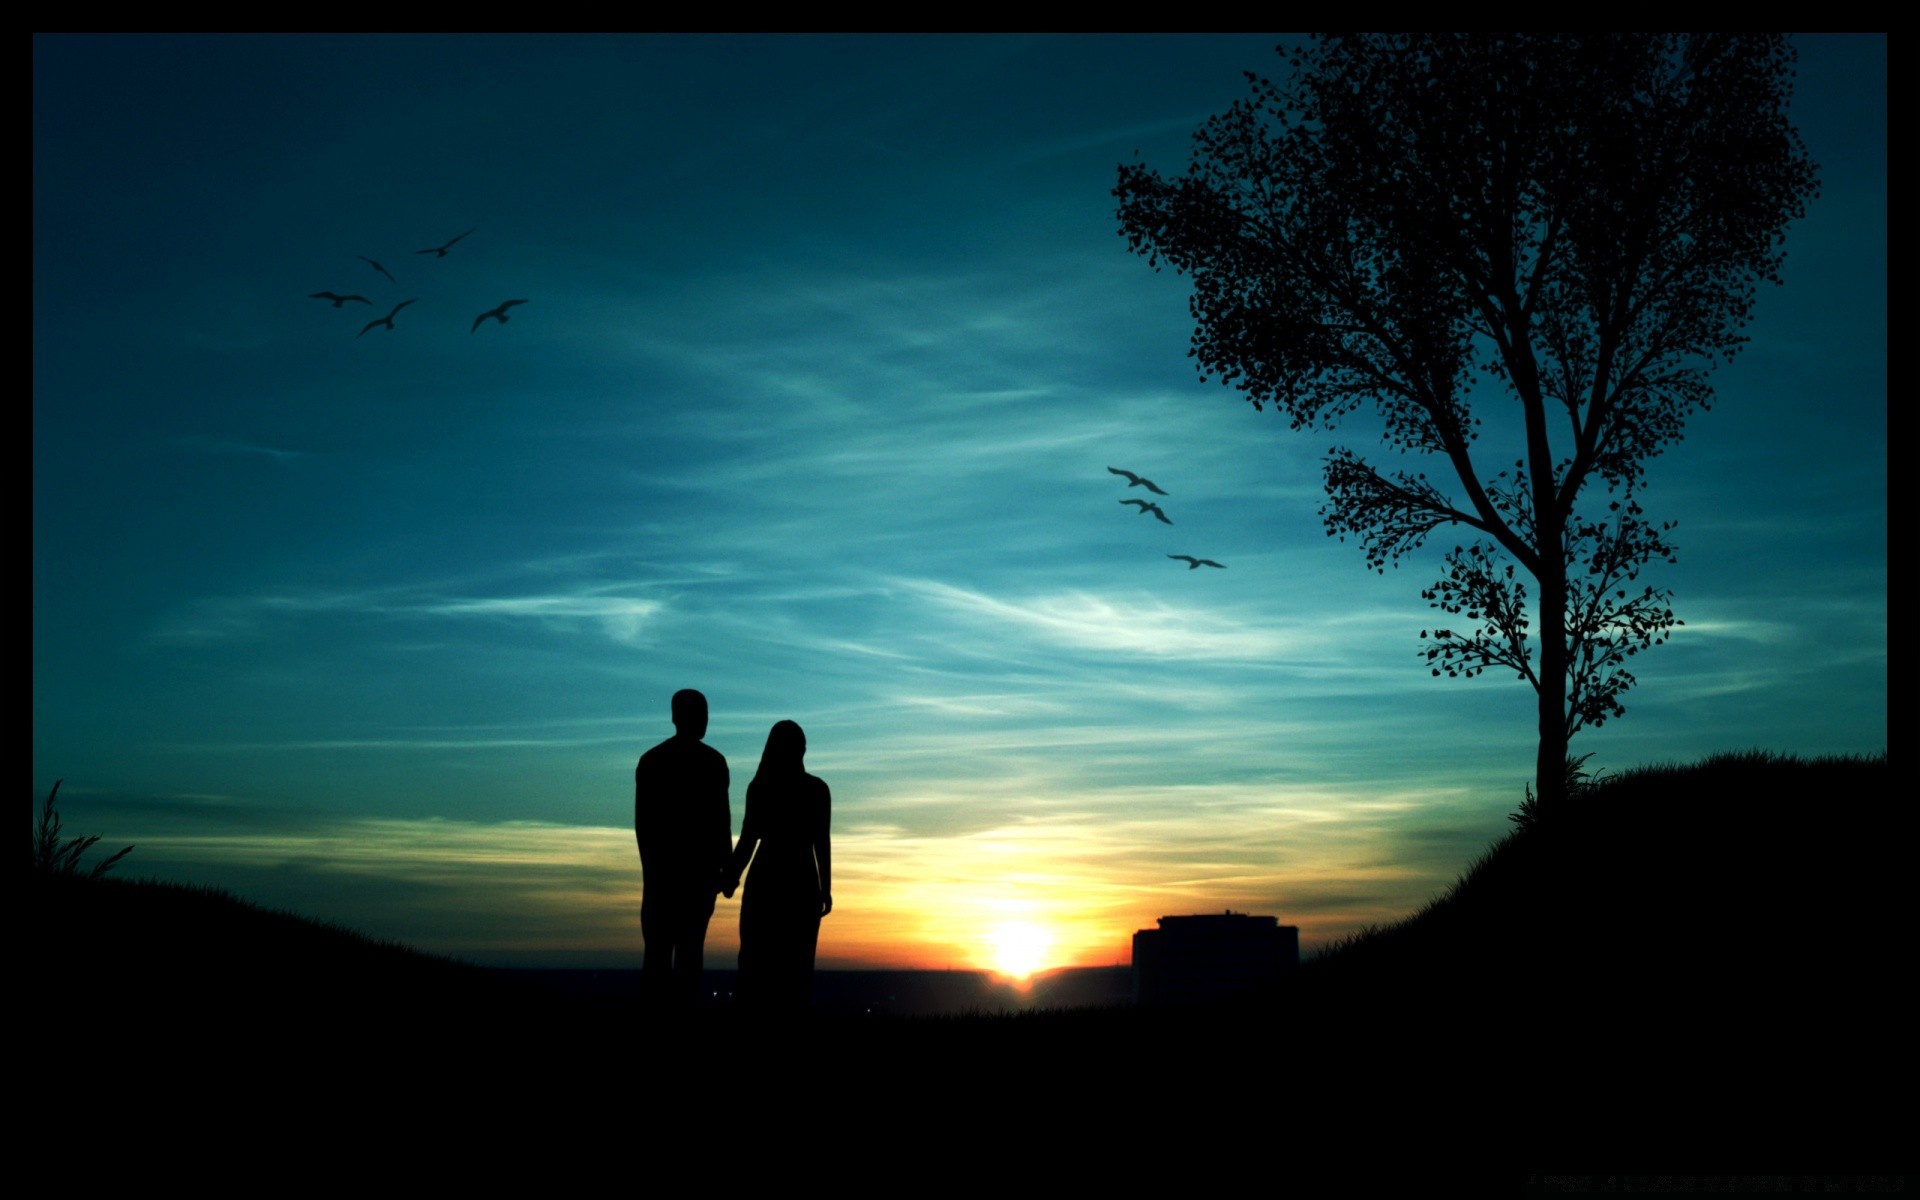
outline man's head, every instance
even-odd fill
[[[708,722],[708,708],[705,696],[697,690],[683,689],[673,695],[671,703],[672,720],[679,734],[697,739],[704,737]]]

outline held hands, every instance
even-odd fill
[[[717,878],[715,884],[716,890],[730,900],[734,895],[739,883],[739,876],[723,869]]]

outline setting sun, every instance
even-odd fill
[[[1024,922],[1003,924],[994,930],[991,939],[993,950],[993,968],[997,973],[1023,981],[1048,965],[1055,939],[1049,931],[1040,926]]]

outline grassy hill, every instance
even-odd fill
[[[1425,909],[1397,923],[1357,935],[1323,954],[1306,972],[1312,985],[1346,993],[1446,980],[1476,1001],[1505,995],[1520,1029],[1528,1012],[1604,1009],[1618,1016],[1663,993],[1678,1002],[1778,1009],[1784,1004],[1820,1006],[1895,969],[1902,914],[1910,907],[1905,879],[1905,813],[1896,808],[1884,757],[1805,760],[1756,753],[1714,756],[1697,765],[1646,767],[1589,781],[1562,806],[1502,838]]]
[[[431,1043],[440,1029],[457,1038],[470,1027],[517,1015],[543,1014],[562,999],[504,974],[367,937],[342,927],[260,907],[219,890],[144,880],[30,874],[26,946],[35,1005],[70,1022],[128,1037],[187,1037],[204,1046],[234,1039],[275,1041],[283,1034],[313,1048],[358,1048],[394,1042]]]

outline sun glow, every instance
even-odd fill
[[[1010,922],[999,926],[992,932],[993,968],[996,972],[1016,980],[1025,980],[1048,965],[1055,939],[1050,931],[1041,926],[1028,922]]]

